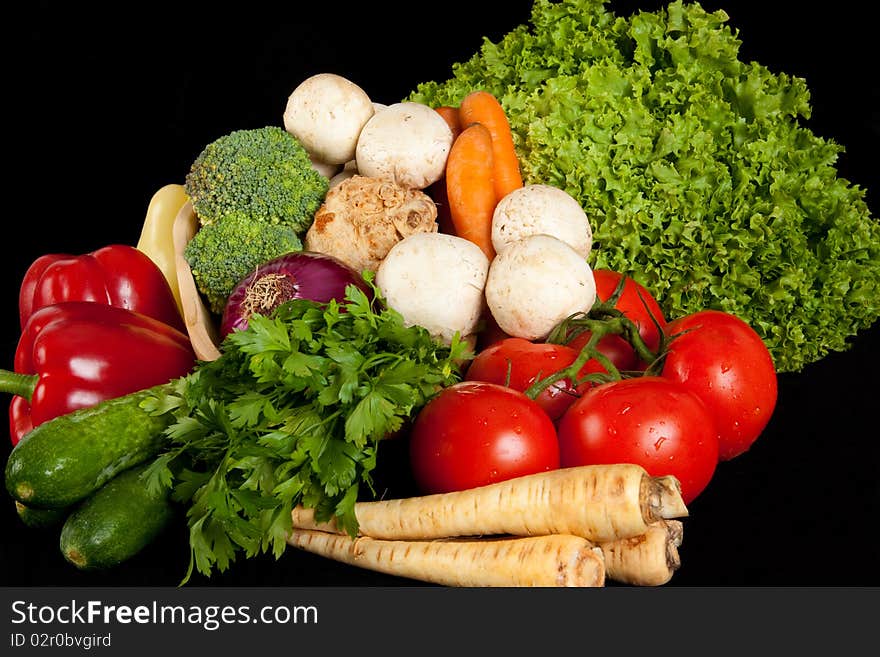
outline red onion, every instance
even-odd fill
[[[268,315],[283,303],[295,299],[306,299],[322,303],[335,299],[341,302],[345,297],[346,287],[351,284],[356,285],[371,297],[372,292],[359,273],[336,258],[322,253],[302,251],[289,253],[263,264],[237,284],[227,301],[221,322],[220,333],[223,338],[233,331],[246,328],[251,314],[256,313]]]

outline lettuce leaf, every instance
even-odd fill
[[[839,176],[835,165],[843,147],[809,130],[810,96],[805,80],[739,59],[740,40],[723,11],[708,13],[699,4],[677,1],[658,11],[616,17],[601,0],[535,1],[529,25],[520,25],[497,42],[486,40],[470,60],[453,65],[451,79],[420,83],[408,99],[432,105],[457,105],[468,92],[481,87],[496,95],[508,113],[526,181],[556,184],[579,200],[590,218],[596,240],[590,264],[629,273],[657,296],[670,319],[705,308],[722,309],[742,317],[762,335],[780,371],[796,371],[832,352],[846,350],[850,338],[880,317],[880,223],[870,215],[863,190]]]

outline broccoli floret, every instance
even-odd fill
[[[200,228],[186,247],[184,255],[191,269],[196,286],[204,297],[212,312],[222,314],[228,297],[238,283],[263,263],[290,252],[303,250],[301,240],[290,226],[264,223],[237,216],[228,216]]]
[[[266,223],[291,226],[299,236],[304,235],[327,192],[329,181],[312,167],[307,151],[295,137],[279,127],[268,127],[235,131],[219,138],[205,147],[193,163],[185,179],[185,190],[202,225],[206,225],[225,217],[245,218]]]

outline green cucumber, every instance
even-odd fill
[[[167,488],[158,494],[150,492],[142,473],[150,466],[148,462],[122,472],[108,482],[81,503],[70,513],[61,530],[60,539],[60,548],[65,559],[81,570],[105,569],[118,565],[136,555],[156,538],[170,523],[174,515],[174,507],[170,499],[170,492]]]
[[[43,509],[26,506],[19,501],[15,501],[16,510],[19,517],[25,525],[33,529],[48,529],[60,525],[65,518],[68,512],[67,508]]]
[[[168,391],[167,384],[108,400],[52,419],[39,425],[23,437],[10,454],[5,471],[7,490],[12,497],[25,505],[41,508],[66,508],[87,497],[120,472],[146,460],[158,452],[163,443],[162,434],[173,418],[171,413],[152,414],[140,406],[144,399]]]

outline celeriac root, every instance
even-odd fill
[[[355,504],[355,511],[360,535],[389,540],[421,540],[462,536],[506,535],[521,536],[564,534],[579,536],[595,543],[606,542],[645,534],[651,524],[659,520],[687,516],[687,509],[682,500],[677,480],[673,477],[652,477],[640,466],[632,464],[616,464],[565,468],[517,478],[463,491]],[[312,508],[296,507],[292,512],[293,528],[298,529],[316,529],[328,532],[341,532],[335,521],[316,522]]]
[[[678,548],[681,544],[683,535],[683,524],[676,520],[661,520],[654,524],[642,535],[599,544],[604,556],[607,577],[618,582],[640,586],[657,586],[667,583],[680,565]]]
[[[583,538],[569,535],[482,539],[458,539],[423,541],[384,540],[365,537],[352,538],[346,535],[313,530],[294,529],[288,536],[288,545],[334,560],[378,572],[447,586],[466,587],[599,587],[605,584],[605,568],[601,550]]]

